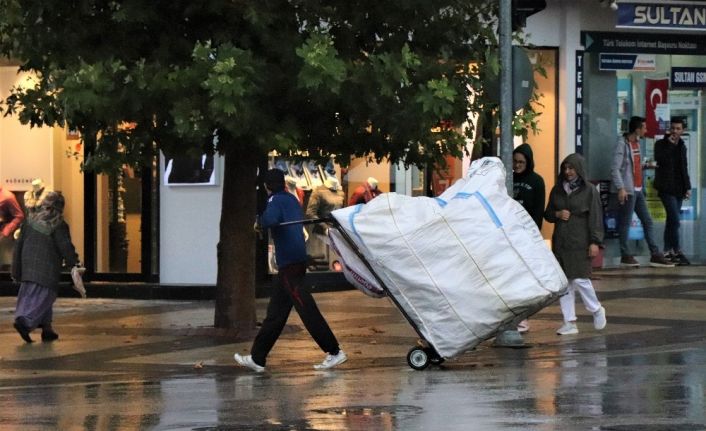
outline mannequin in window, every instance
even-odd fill
[[[10,191],[0,185],[0,268],[7,269],[11,262],[14,243],[13,233],[18,229],[24,219],[24,214],[14,194]]]
[[[287,175],[285,178],[286,190],[290,193],[294,195],[302,206],[304,205],[305,193],[303,189],[297,186],[297,180],[293,176]]]
[[[43,200],[47,195],[52,190],[46,186],[41,178],[38,178],[32,181],[32,189],[24,193],[24,201],[25,211],[28,215],[39,209],[40,205]]]
[[[331,212],[342,207],[344,203],[344,196],[338,180],[334,177],[328,177],[324,182],[324,184],[319,186],[313,191],[308,203],[305,216],[309,219],[318,218],[325,218],[329,216]],[[314,225],[313,233],[321,235],[325,235],[325,225],[321,224]]]
[[[357,187],[356,188],[350,198],[348,204],[351,205],[364,204],[368,202],[374,198],[382,193],[378,188],[378,180],[370,176],[365,183]]]

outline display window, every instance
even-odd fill
[[[81,260],[86,266],[88,280],[146,281],[155,279],[157,274],[156,241],[157,223],[153,215],[157,213],[156,164],[139,172],[126,168],[112,175],[83,174],[80,168],[85,150],[81,137],[74,131],[56,127],[42,127],[34,128],[21,124],[15,116],[1,116],[0,121],[0,188],[4,200],[14,200],[13,204],[6,203],[2,208],[10,208],[15,203],[27,215],[41,200],[41,194],[51,190],[61,192],[65,198],[64,218],[69,225],[72,239]],[[18,72],[16,66],[2,66],[0,70],[0,98],[5,99],[13,86],[33,85],[32,75]],[[0,278],[8,280],[15,240],[13,227],[11,235],[0,235]],[[10,212],[0,209],[0,226],[12,223]]]
[[[669,134],[672,119],[683,123],[684,132],[681,138],[685,144],[691,188],[690,195],[681,204],[679,237],[682,252],[698,259],[706,253],[704,235],[698,227],[703,215],[701,210],[702,192],[701,188],[704,157],[701,148],[706,137],[704,108],[706,83],[706,57],[697,53],[660,53],[648,47],[669,45],[675,36],[650,35],[650,41],[655,40],[654,44],[640,43],[640,35],[611,33],[592,36],[600,42],[591,50],[580,54],[577,65],[582,76],[582,105],[577,127],[592,178],[609,184],[612,155],[619,139],[627,132],[630,117],[637,116],[646,118],[647,132],[640,142],[640,155],[645,167],[643,171],[643,183],[649,212],[654,223],[654,237],[661,249],[666,212],[654,186],[655,170],[655,143]],[[617,237],[616,221],[608,201],[605,209],[607,237]],[[630,239],[641,240],[645,236],[638,221],[635,217],[631,225]],[[612,36],[618,34],[623,46],[632,46],[613,53],[610,49]],[[690,39],[684,35],[685,43]]]
[[[344,169],[333,158],[325,164],[319,164],[311,160],[291,160],[271,154],[269,158],[268,169],[275,168],[282,170],[285,174],[287,190],[298,198],[307,219],[327,217],[332,210],[351,205],[363,204],[380,193],[395,192],[412,196],[425,195],[425,172],[416,167],[406,168],[402,165],[392,164],[388,162],[376,162],[362,158],[353,158]],[[342,269],[339,258],[329,244],[325,223],[304,226],[309,261],[308,266],[309,272],[340,272]],[[270,240],[268,244],[268,269],[271,274],[278,270],[274,256],[274,246]]]

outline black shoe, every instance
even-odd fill
[[[29,329],[25,327],[22,323],[16,321],[13,325],[16,330],[24,341],[27,343],[32,343],[33,341],[30,336],[29,333],[30,333]]]
[[[680,252],[673,255],[674,256],[672,260],[677,266],[685,266],[690,265],[690,261],[687,259],[683,253]]]
[[[50,342],[58,339],[60,337],[57,333],[50,329],[46,330],[42,330],[41,337],[42,341],[46,342]]]
[[[671,260],[667,260],[661,253],[652,254],[649,265],[652,267],[673,267],[676,265]]]

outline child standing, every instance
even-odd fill
[[[566,295],[560,297],[560,305],[565,323],[557,330],[557,334],[562,335],[577,334],[575,307],[575,295],[578,291],[587,310],[592,313],[594,326],[599,331],[606,326],[605,310],[599,302],[590,279],[592,258],[596,256],[603,239],[603,227],[601,206],[598,191],[586,179],[584,158],[580,155],[575,153],[566,157],[561,165],[557,184],[552,188],[544,217],[548,222],[556,223],[552,239],[552,250],[569,280],[569,287]]]

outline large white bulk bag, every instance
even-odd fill
[[[353,240],[404,312],[416,325],[423,337],[430,342],[442,357],[448,358],[470,349],[482,341],[493,336],[502,325],[533,314],[565,292],[567,280],[553,254],[546,245],[534,222],[521,205],[508,196],[505,184],[505,170],[499,158],[483,158],[472,163],[467,177],[459,180],[438,198],[412,197],[391,193],[382,194],[366,204],[335,210],[332,215]],[[343,248],[338,237],[337,246]]]
[[[328,235],[330,244],[333,249],[340,257],[344,275],[347,281],[367,295],[376,298],[381,298],[385,296],[385,292],[364,263],[345,240],[340,232],[336,229],[328,229]]]

